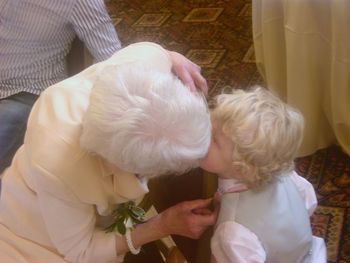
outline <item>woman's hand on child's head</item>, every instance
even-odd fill
[[[211,201],[211,199],[200,199],[198,200],[188,201],[180,203],[174,206],[169,208],[160,214],[161,220],[161,228],[167,235],[174,234],[184,236],[195,239],[198,239],[208,227],[215,224],[218,214],[218,210],[216,209],[213,211],[209,209]]]
[[[191,91],[201,90],[206,97],[208,94],[208,89],[207,82],[201,73],[201,68],[196,64],[179,53],[172,51],[168,51],[172,62],[172,70],[185,85],[188,86]]]

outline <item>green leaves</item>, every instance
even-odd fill
[[[104,230],[107,232],[112,232],[116,231],[123,235],[125,235],[127,229],[130,228],[129,229],[133,228],[137,224],[143,223],[145,220],[145,211],[141,208],[137,206],[136,206],[134,201],[128,201],[128,202],[118,205],[116,209],[113,212],[113,214],[114,222]]]

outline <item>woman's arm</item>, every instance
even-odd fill
[[[103,68],[108,65],[121,65],[125,63],[145,63],[150,68],[159,70],[163,72],[168,72],[172,71],[185,85],[189,87],[191,91],[200,90],[207,96],[208,88],[206,80],[201,74],[201,68],[193,62],[178,52],[166,50],[163,47],[156,43],[150,42],[138,42],[125,47],[116,52],[112,57],[101,65],[98,67],[103,67],[99,70],[101,75],[103,72]]]
[[[202,214],[197,214],[194,210],[208,208],[211,203],[211,199],[206,199],[204,200],[196,200],[183,202],[169,208],[145,223],[138,225],[131,233],[132,242],[135,248],[142,246],[143,244],[157,240],[172,234],[184,236],[195,239],[198,239],[205,230],[216,222],[218,211],[216,208],[212,213]],[[129,250],[124,237],[120,236],[117,236],[116,249],[118,254],[123,254]]]

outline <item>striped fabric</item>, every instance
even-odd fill
[[[105,60],[121,47],[117,34],[108,14],[103,0],[0,0],[0,99],[24,91],[37,95],[49,86],[67,77],[66,58],[73,40],[77,36],[84,42],[96,61]]]

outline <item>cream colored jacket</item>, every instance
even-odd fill
[[[89,103],[90,92],[93,87],[96,76],[102,73],[105,66],[139,62],[170,72],[171,64],[167,51],[154,43],[137,43],[122,49],[108,60],[92,66],[75,76],[50,87],[40,96],[31,113],[23,146],[17,152],[12,164],[3,174],[0,207],[0,262],[9,263],[33,262],[37,263],[72,262],[86,262],[95,263],[120,262],[124,256],[116,254],[115,233],[106,233],[103,229],[110,221],[109,215],[118,203],[140,198],[148,191],[147,182],[142,182],[134,175],[114,168],[99,157],[90,154],[80,147],[79,140],[82,130],[82,119]]]

